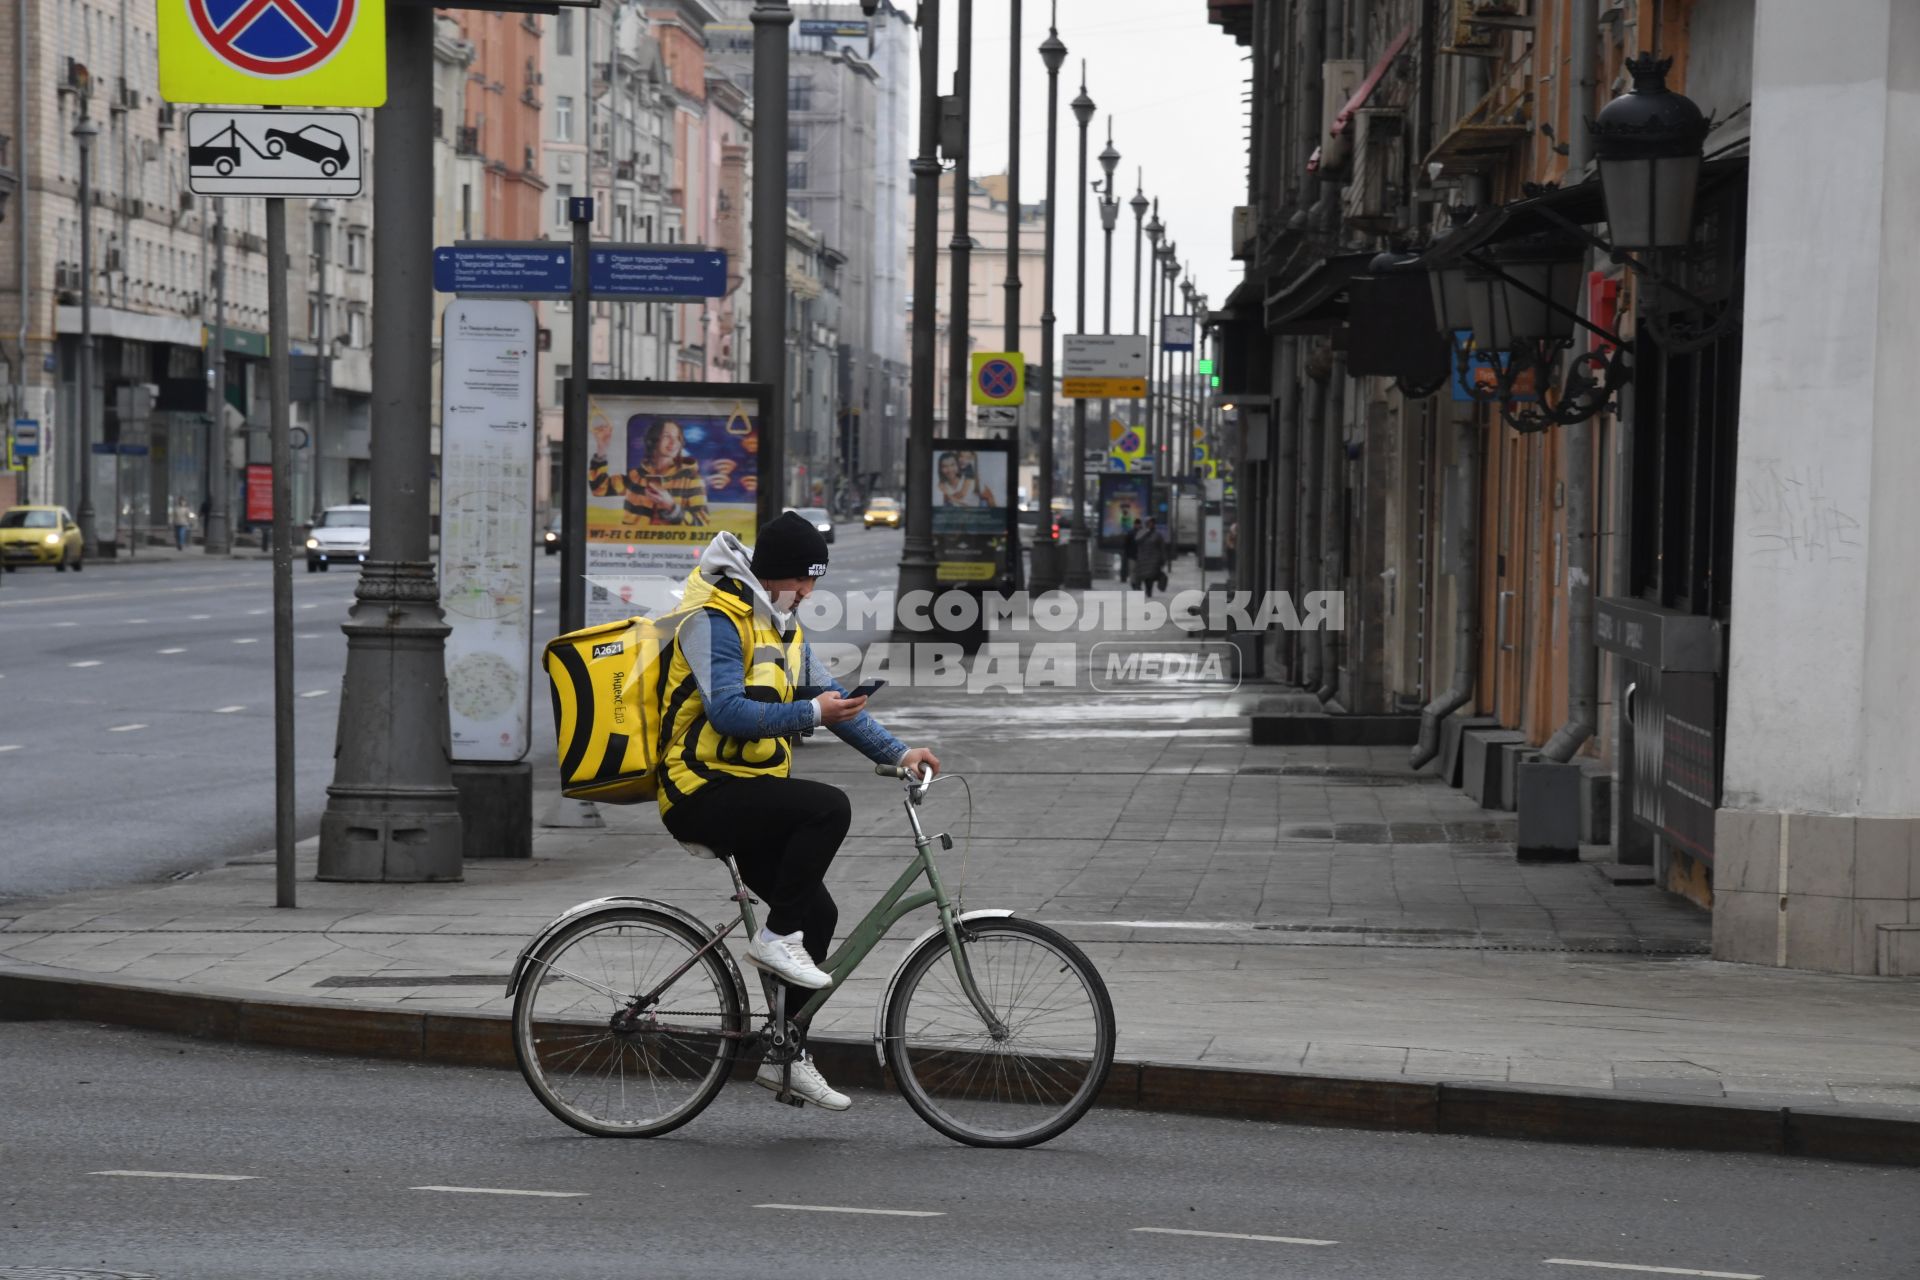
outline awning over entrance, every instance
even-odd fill
[[[1283,289],[1269,293],[1265,300],[1265,327],[1271,335],[1306,336],[1327,333],[1346,318],[1350,287],[1354,281],[1367,277],[1372,253],[1339,254],[1323,260],[1297,277]]]

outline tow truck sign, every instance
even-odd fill
[[[360,116],[349,111],[227,110],[194,110],[187,117],[188,189],[202,195],[278,197],[353,196],[362,193],[363,159]]]

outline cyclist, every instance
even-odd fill
[[[767,905],[765,924],[745,952],[749,963],[787,983],[787,1008],[797,1009],[811,991],[832,986],[832,978],[816,966],[827,956],[839,913],[823,878],[851,824],[847,794],[831,785],[790,777],[793,738],[821,725],[877,763],[938,771],[939,761],[927,748],[909,748],[864,711],[866,698],[849,696],[809,649],[794,612],[827,569],[828,545],[810,521],[790,511],[763,526],[751,552],[730,532],[715,535],[688,581],[681,607],[695,609],[681,622],[663,686],[665,708],[658,802],[664,823],[675,839],[731,854],[744,881]],[[806,1101],[837,1112],[851,1106],[804,1054],[790,1068],[791,1089]],[[778,1091],[782,1073],[771,1062],[761,1066],[755,1083]]]

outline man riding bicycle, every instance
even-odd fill
[[[663,685],[665,734],[658,799],[663,822],[676,839],[731,855],[746,885],[768,905],[765,924],[746,949],[747,962],[787,983],[787,1008],[799,1008],[809,991],[830,987],[833,979],[817,967],[829,951],[839,913],[823,878],[850,826],[851,804],[838,787],[790,777],[793,739],[822,725],[876,763],[939,771],[939,761],[929,749],[909,747],[882,728],[814,656],[793,613],[827,569],[828,545],[810,521],[790,511],[762,527],[751,553],[732,534],[720,533],[709,544],[688,584],[681,608],[694,610],[681,622]],[[791,1092],[829,1110],[846,1110],[851,1099],[831,1088],[805,1053],[791,1065]],[[777,1091],[782,1087],[779,1067],[764,1064],[755,1083]]]

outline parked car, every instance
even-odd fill
[[[306,542],[306,559],[308,572],[327,571],[334,562],[364,563],[370,551],[370,507],[362,503],[327,508],[313,527]]]
[[[555,510],[542,534],[542,540],[546,554],[550,555],[559,554],[562,548],[563,527],[562,523],[563,517],[561,511]]]
[[[331,177],[348,164],[351,155],[341,134],[317,125],[309,125],[297,130],[267,129],[264,134],[266,155],[277,158],[286,150],[318,165],[323,175]]]
[[[897,500],[886,497],[875,497],[868,503],[864,516],[864,528],[870,530],[876,527],[900,528],[903,522],[903,515],[901,505]]]
[[[77,572],[84,568],[83,541],[80,527],[62,506],[15,506],[0,514],[0,563],[9,574],[21,565],[52,565],[61,573],[70,567]]]
[[[834,527],[830,514],[822,507],[805,507],[803,508],[788,508],[810,521],[829,544],[834,542]]]

